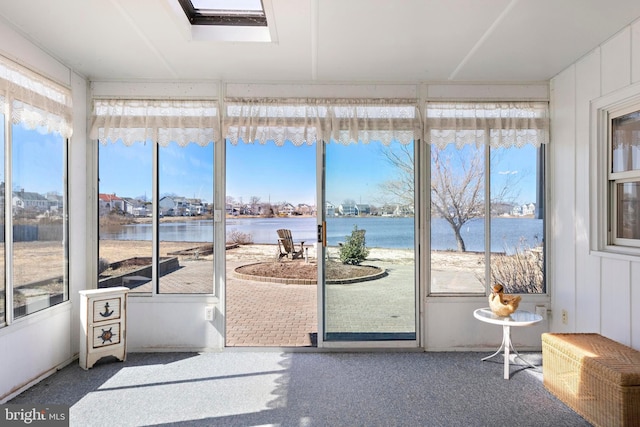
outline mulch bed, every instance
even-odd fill
[[[290,279],[317,280],[317,263],[307,263],[303,261],[276,261],[274,262],[265,262],[245,265],[237,268],[236,272],[241,274],[258,276]],[[380,268],[372,266],[362,265],[347,265],[337,262],[328,261],[325,265],[325,274],[327,279],[336,280],[355,279],[355,278],[371,276],[380,272]]]

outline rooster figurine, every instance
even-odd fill
[[[503,286],[499,284],[495,284],[492,288],[492,292],[489,296],[489,304],[493,313],[499,316],[504,317],[511,315],[518,307],[521,300],[521,296],[516,295],[504,294],[504,290]]]

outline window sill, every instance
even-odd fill
[[[640,249],[630,248],[608,247],[602,250],[593,250],[589,253],[597,257],[638,262],[640,261]]]

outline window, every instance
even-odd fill
[[[11,324],[14,319],[20,318],[68,300],[67,195],[66,181],[67,163],[67,144],[72,132],[71,118],[72,114],[70,91],[27,69],[0,57],[0,107],[5,114],[0,115],[3,147],[0,156],[1,195],[0,208],[0,232],[2,236],[0,271],[0,324]]]
[[[491,148],[489,169],[491,186],[490,195],[490,284],[501,283],[509,293],[524,293],[537,294],[546,292],[545,275],[545,244],[544,174],[545,144],[538,147],[528,144],[521,147],[503,147]]]
[[[427,107],[427,139],[431,144],[431,269],[430,294],[464,294],[487,293],[493,283],[501,283],[509,293],[546,293],[544,274],[545,257],[544,234],[544,187],[545,145],[548,133],[547,104],[480,103],[476,104],[456,103],[447,104],[429,103]]]
[[[217,105],[214,101],[148,100],[95,100],[91,137],[99,141],[99,181],[98,200],[99,232],[98,287],[122,286],[130,287],[132,293],[210,294],[214,292],[213,238],[214,138],[219,132]]]
[[[159,198],[158,205],[160,216],[158,231],[158,239],[160,244],[159,277],[159,293],[212,293],[214,268],[213,253],[214,224],[213,219],[214,169],[214,143],[203,146],[192,143],[182,147],[174,142],[159,148],[158,170],[159,178]]]
[[[261,0],[178,0],[183,9],[189,21],[193,25],[214,25],[237,26],[267,26],[267,22],[264,9]]]
[[[610,122],[609,154],[610,162],[608,169],[609,192],[611,212],[610,217],[611,221],[610,228],[611,244],[623,246],[640,247],[640,111],[638,105],[616,112],[611,115]]]
[[[126,146],[122,140],[99,146],[99,176],[98,215],[99,233],[98,288],[126,285],[134,293],[152,293],[151,277],[152,263],[152,225],[151,221],[154,210],[152,181],[153,175],[153,145],[152,141],[136,142]]]
[[[590,250],[619,254],[640,255],[640,229],[638,225],[638,201],[640,177],[640,92],[636,84],[594,100],[591,104],[590,155],[590,173],[589,191],[592,202],[590,213]]]
[[[67,269],[65,176],[66,154],[66,140],[59,134],[47,132],[43,129],[28,129],[21,125],[12,125],[11,152],[12,190],[12,244],[11,255],[13,271],[13,309],[15,318],[21,317],[67,299]]]

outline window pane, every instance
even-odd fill
[[[213,240],[214,226],[212,213],[213,211],[214,143],[203,147],[193,143],[181,148],[177,143],[170,143],[167,147],[159,147],[159,210],[161,215],[159,230],[160,254],[159,269],[159,293],[213,293]]]
[[[152,291],[152,216],[153,212],[152,181],[152,172],[153,144],[149,142],[125,146],[121,141],[99,146],[99,238],[98,287],[126,286],[133,292],[147,293]]]
[[[317,332],[317,287],[304,284],[306,280],[317,281],[317,222],[315,206],[316,190],[316,144],[295,146],[289,139],[280,147],[272,140],[262,144],[251,144],[240,141],[235,145],[226,140],[226,256],[226,313],[226,346],[313,346]],[[288,253],[277,232],[282,229],[289,229],[293,242]],[[282,320],[295,317],[296,322],[286,325]],[[287,296],[283,301],[283,290]]]
[[[65,190],[66,141],[59,135],[42,133],[38,131],[26,129],[20,125],[12,125],[12,171],[13,193],[12,198],[13,220],[13,274],[14,316],[17,318],[61,302],[68,298],[66,261]]]
[[[485,263],[484,259],[485,243],[484,209],[485,197],[485,179],[484,150],[483,146],[467,145],[459,149],[450,143],[443,149],[431,145],[431,293],[484,293]]]
[[[544,236],[543,181],[543,171],[541,159],[543,148],[537,148],[531,145],[527,145],[521,148],[516,147],[491,149],[491,285],[498,283],[503,285],[506,293],[544,293]]]
[[[326,249],[324,298],[324,340],[331,341],[411,340],[416,339],[416,284],[415,275],[416,261],[415,240],[414,143],[404,145],[394,141],[388,147],[375,140],[367,144],[362,143],[346,145],[334,142],[326,144],[325,191]],[[359,276],[347,267],[353,263],[366,270],[367,280],[343,281],[345,274]]]
[[[626,182],[624,183],[616,183],[616,194],[617,198],[616,215],[616,238],[640,239],[640,182]]]
[[[640,111],[635,112],[612,119],[612,163],[611,168],[612,172],[620,172],[634,170],[640,170]]]

